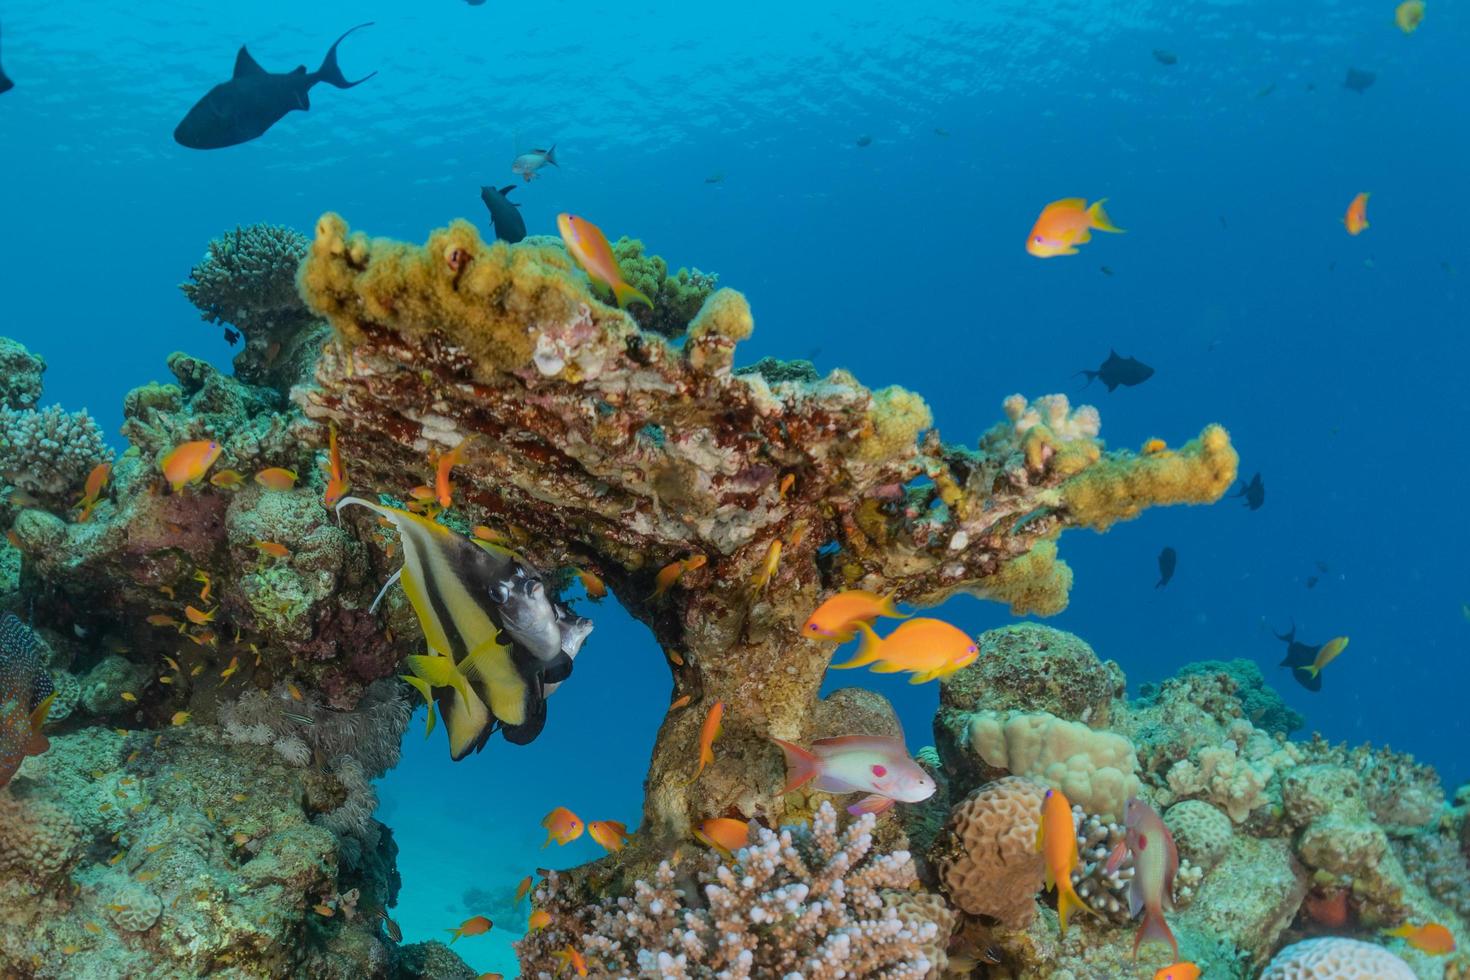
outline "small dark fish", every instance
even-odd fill
[[[1313,92],[1317,89],[1315,83],[1307,83],[1305,87],[1306,91]]]
[[[1088,384],[1095,379],[1101,379],[1110,393],[1120,386],[1132,387],[1143,383],[1153,376],[1154,369],[1133,357],[1123,358],[1118,355],[1115,350],[1110,350],[1110,355],[1096,371],[1084,370],[1076,373],[1086,375]]]
[[[1228,230],[1228,223],[1226,217],[1220,214],[1219,219],[1222,229]]]
[[[856,144],[859,148],[870,146],[874,139],[869,135],[863,134],[856,139]]]
[[[989,964],[998,964],[1002,962],[1002,958],[998,947],[992,944],[987,944],[984,948],[980,950],[978,958],[981,962]]]
[[[1361,94],[1374,84],[1377,74],[1349,67],[1344,83],[1344,87]]]
[[[517,204],[508,200],[508,194],[517,186],[512,184],[499,189],[488,186],[481,186],[481,197],[489,211],[492,225],[497,239],[513,244],[522,241],[526,236],[526,226]]]
[[[1170,51],[1163,49],[1154,49],[1152,53],[1155,60],[1161,64],[1168,66],[1172,66],[1178,64],[1178,59],[1177,55]]]
[[[1177,562],[1177,552],[1171,547],[1165,546],[1157,557],[1161,579],[1156,583],[1156,588],[1163,588],[1168,584],[1174,573]]]
[[[1114,271],[1108,266],[1104,265],[1105,266],[1100,266],[1100,271],[1106,276],[1110,277],[1114,275]]]
[[[1272,634],[1288,645],[1286,653],[1279,666],[1290,670],[1292,676],[1306,689],[1315,692],[1321,691],[1322,681],[1320,673],[1314,676],[1298,668],[1309,666],[1313,664],[1322,645],[1315,645],[1298,642],[1296,638],[1296,628],[1294,622],[1288,634]]]
[[[723,182],[725,177],[724,173],[716,173],[705,178],[704,183],[709,184],[717,184]]]
[[[5,73],[2,66],[0,69],[0,94],[8,91],[14,87],[14,83]]]
[[[1313,589],[1318,584],[1319,580],[1318,576],[1312,575],[1305,580],[1305,586],[1309,589]]]
[[[1274,83],[1269,83],[1257,92],[1255,98],[1263,98],[1273,94],[1276,88]]]
[[[1325,574],[1331,570],[1325,561],[1319,560],[1315,560],[1314,565],[1318,572]]]
[[[934,127],[934,133],[935,135],[946,138],[951,135],[949,131],[941,127]]]
[[[401,929],[397,923],[387,915],[386,911],[380,909],[377,914],[383,925],[385,934],[389,940],[395,943],[401,943],[403,938]],[[471,5],[478,5],[471,0]]]
[[[465,0],[466,3],[471,6],[480,6],[485,4],[486,0]]]
[[[241,334],[235,330],[225,326],[223,334],[224,340],[232,347],[238,344],[241,338]]]
[[[1243,497],[1246,507],[1253,511],[1260,509],[1264,502],[1265,496],[1264,484],[1260,473],[1256,472],[1248,483],[1241,485],[1231,497]]]
[[[373,77],[376,71],[351,83],[344,77],[337,63],[337,46],[352,32],[372,24],[359,24],[342,35],[331,46],[319,69],[309,74],[303,65],[288,73],[271,73],[262,68],[243,45],[237,54],[232,79],[214,87],[192,107],[175,130],[174,137],[179,144],[193,149],[214,149],[237,145],[258,138],[290,111],[310,109],[308,90],[318,82],[325,82],[340,89],[351,88]]]

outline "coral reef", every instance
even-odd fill
[[[947,895],[955,906],[970,914],[988,916],[1011,928],[1024,927],[1035,916],[1035,897],[1042,887],[1044,868],[1036,843],[1038,825],[1045,784],[1021,777],[1005,777],[976,789],[953,807],[944,834],[929,854]]]
[[[1415,974],[1406,963],[1381,947],[1346,938],[1326,938],[1299,942],[1282,950],[1265,969],[1260,980],[1415,980]]]
[[[563,900],[554,874],[535,894],[536,904],[551,913],[551,923],[517,943],[524,976],[548,980],[560,972],[551,954],[569,945],[582,951],[597,975],[705,978],[801,977],[820,980],[857,976],[898,980],[921,980],[944,967],[943,950],[953,916],[942,903],[910,894],[917,881],[908,852],[874,853],[872,837],[875,818],[867,813],[839,831],[835,809],[824,802],[809,827],[759,828],[755,841],[726,865],[710,854],[696,874],[699,905],[680,886],[680,876],[669,862],[660,863],[651,882],[637,881],[631,896],[606,900],[591,908]]]
[[[260,223],[237,228],[211,241],[204,257],[190,270],[189,279],[178,286],[207,322],[236,326],[239,333],[226,329],[226,338],[233,346],[243,334],[244,346],[233,362],[236,376],[247,383],[267,385],[282,391],[303,374],[303,365],[311,361],[325,335],[300,298],[296,286],[297,271],[308,245],[308,239],[295,230],[282,226]]]
[[[39,402],[43,389],[42,376],[46,368],[44,360],[13,339],[0,337],[0,407],[12,410],[34,409]]]
[[[652,309],[639,305],[631,312],[642,328],[670,339],[676,338],[684,333],[718,285],[719,275],[682,268],[671,274],[662,256],[645,254],[645,245],[640,240],[624,237],[612,244],[612,250],[625,281],[653,300]]]
[[[74,504],[89,473],[97,464],[110,461],[112,456],[99,427],[85,410],[70,414],[57,405],[40,410],[0,408],[0,475],[17,489],[33,498],[36,505],[55,512],[65,512]]]

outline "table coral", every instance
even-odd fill
[[[316,388],[298,388],[297,399],[311,418],[336,421],[355,485],[401,493],[422,480],[422,460],[433,449],[474,437],[455,472],[456,498],[467,522],[514,523],[534,565],[590,567],[680,662],[673,665],[675,687],[694,698],[693,710],[671,714],[656,741],[639,847],[661,847],[685,835],[696,816],[734,806],[745,816],[780,820],[779,758],[765,737],[805,738],[829,651],[799,638],[799,624],[824,595],[849,584],[894,591],[911,604],[933,605],[958,592],[993,596],[1047,612],[1064,607],[1071,576],[1051,540],[1068,527],[1093,524],[1101,508],[1135,514],[1151,504],[1214,499],[1228,489],[1236,458],[1220,428],[1171,455],[1171,463],[1103,450],[1088,422],[1057,434],[1043,418],[1020,435],[1011,421],[977,450],[942,444],[921,397],[898,387],[872,391],[841,370],[820,379],[730,370],[736,342],[751,328],[747,306],[723,291],[705,302],[708,315],[722,303],[736,311],[678,348],[594,298],[560,249],[529,243],[488,245],[463,221],[434,232],[422,248],[370,239],[331,214],[320,221],[300,278],[303,296],[338,332],[319,363]],[[724,750],[704,777],[688,791],[678,785],[699,720],[715,699],[726,703]],[[656,602],[649,599],[657,569],[695,553],[708,561]],[[776,541],[783,543],[779,568],[758,595],[745,587]],[[1068,488],[1096,465],[1112,475],[1073,495]]]
[[[637,881],[632,896],[606,900],[590,910],[567,906],[554,877],[535,891],[535,903],[551,913],[552,921],[546,928],[527,934],[517,945],[524,976],[547,980],[560,972],[551,954],[569,944],[582,951],[598,975],[705,978],[755,978],[801,976],[807,980],[829,980],[857,976],[895,980],[922,980],[939,966],[929,957],[937,947],[941,919],[950,924],[947,909],[904,898],[916,879],[908,852],[885,854],[872,851],[873,815],[863,815],[839,831],[835,809],[824,803],[809,827],[759,828],[752,843],[727,864],[709,854],[697,872],[698,906],[685,897],[673,867],[664,861],[651,882]]]

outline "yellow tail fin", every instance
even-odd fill
[[[1071,881],[1068,879],[1062,882],[1058,882],[1058,912],[1060,923],[1060,931],[1064,934],[1067,928],[1069,913],[1073,908],[1093,914],[1093,910],[1075,893]]]
[[[864,666],[879,660],[881,651],[882,641],[867,623],[859,622],[856,625],[863,638],[859,651],[853,659],[841,664],[832,664],[831,669],[846,669]]]
[[[626,307],[630,301],[638,301],[653,309],[653,303],[645,294],[625,282],[620,281],[612,285],[614,296],[619,307]]]
[[[1090,206],[1087,211],[1090,226],[1097,230],[1116,233],[1123,233],[1124,229],[1119,228],[1112,224],[1111,220],[1104,210],[1103,205],[1106,199],[1099,199]]]

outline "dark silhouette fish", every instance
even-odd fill
[[[1096,371],[1084,370],[1076,373],[1086,375],[1088,385],[1095,379],[1101,379],[1110,393],[1120,386],[1132,387],[1143,383],[1154,375],[1154,369],[1133,357],[1123,358],[1110,348],[1110,355]]]
[[[1350,67],[1345,78],[1344,87],[1361,94],[1374,84],[1376,77],[1375,73],[1360,70]]]
[[[38,641],[33,631],[12,614],[7,614],[0,622],[0,787],[7,785],[27,756],[38,755],[46,751],[50,744],[41,729],[54,696],[51,678],[41,662]]]
[[[337,64],[337,46],[352,32],[372,24],[368,22],[352,28],[333,43],[317,72],[309,74],[303,65],[288,73],[269,73],[258,64],[243,45],[238,52],[232,78],[216,86],[194,105],[175,130],[174,139],[183,146],[196,149],[215,149],[241,144],[259,137],[290,111],[310,109],[308,90],[319,81],[341,89],[351,88],[373,77],[376,72],[355,81],[347,81]]]
[[[1178,63],[1178,58],[1176,54],[1164,49],[1154,49],[1152,53],[1155,60],[1164,65],[1172,66]]]
[[[1313,664],[1322,645],[1314,645],[1296,641],[1296,628],[1294,623],[1287,634],[1273,634],[1278,639],[1287,644],[1286,654],[1278,666],[1288,669],[1294,679],[1309,691],[1320,692],[1322,685],[1321,673],[1314,676],[1307,672],[1299,669]]]
[[[1235,493],[1231,494],[1231,498],[1243,497],[1247,508],[1253,511],[1260,509],[1264,502],[1265,496],[1264,484],[1260,473],[1256,472],[1248,483],[1239,486]]]
[[[521,242],[526,236],[526,227],[522,216],[519,211],[519,205],[509,201],[507,196],[517,185],[509,185],[500,189],[488,186],[482,186],[481,197],[489,211],[493,228],[497,239],[510,243]]]
[[[14,87],[14,83],[5,73],[2,66],[0,69],[0,94],[8,91]]]
[[[1177,552],[1171,547],[1167,546],[1162,549],[1158,557],[1158,563],[1160,574],[1160,579],[1156,584],[1156,588],[1163,588],[1168,584],[1174,573],[1177,563]]]
[[[856,145],[861,148],[869,146],[873,142],[873,138],[870,135],[864,134],[856,138]]]

